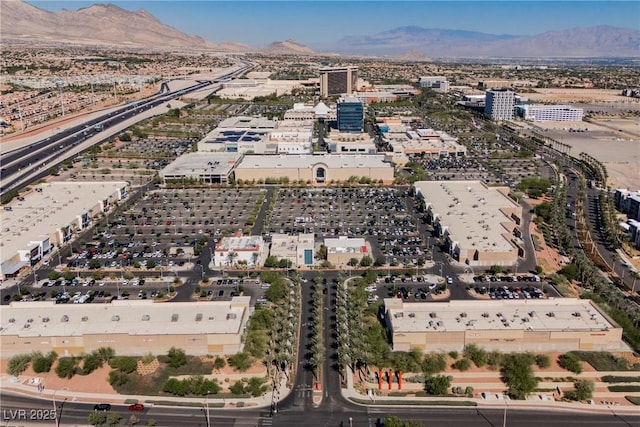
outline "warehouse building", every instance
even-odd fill
[[[455,260],[473,266],[489,267],[493,265],[512,266],[516,264],[518,257],[525,254],[520,238],[521,234],[518,228],[522,217],[522,207],[508,196],[510,189],[506,187],[490,187],[479,181],[421,181],[415,183],[416,193],[423,201],[428,220],[439,235],[443,237],[450,254]]]
[[[445,303],[404,302],[397,298],[388,298],[384,300],[386,326],[389,330],[394,351],[409,351],[414,348],[424,352],[438,352],[461,351],[467,345],[472,344],[490,351],[495,350],[506,352],[562,352],[576,350],[629,351],[622,339],[622,328],[613,321],[590,300],[562,298],[543,300],[458,300]]]
[[[394,169],[391,163],[385,161],[385,156],[380,154],[365,155],[361,154],[324,154],[276,155],[245,155],[235,169],[235,176],[236,180],[261,182],[283,180],[288,180],[289,182],[300,181],[315,185],[328,185],[333,183],[346,182],[353,177],[363,177],[386,184],[391,184],[394,179]]]
[[[2,244],[0,266],[0,280],[17,275],[21,269],[29,267],[37,262],[54,248],[70,239],[74,233],[85,228],[94,217],[109,210],[115,202],[126,197],[128,184],[124,182],[55,182],[36,185],[33,191],[17,198],[5,205],[2,212],[0,238]]]
[[[574,121],[581,122],[583,117],[583,108],[576,108],[569,105],[535,105],[529,104],[518,107],[519,114],[526,120],[537,121]]]
[[[172,347],[184,349],[189,355],[225,355],[239,353],[243,347],[241,337],[250,314],[249,306],[250,296],[240,296],[228,301],[154,303],[150,300],[116,300],[106,304],[57,304],[53,301],[41,302],[14,302],[2,309],[0,316],[2,324],[0,336],[3,357],[10,357],[17,354],[54,351],[61,356],[76,356],[94,351],[101,347],[112,347],[118,355],[142,356],[147,353],[164,354]]]

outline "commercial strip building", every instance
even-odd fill
[[[434,227],[437,234],[443,237],[453,258],[458,261],[473,266],[489,267],[493,265],[512,266],[516,264],[519,256],[525,255],[521,240],[520,231],[517,227],[521,221],[523,208],[508,196],[510,189],[506,187],[490,187],[479,181],[421,181],[415,183],[416,194],[423,200],[428,220]]]
[[[393,183],[394,177],[394,170],[393,165],[385,160],[385,156],[381,154],[371,154],[367,155],[355,154],[324,154],[276,155],[265,156],[251,155],[245,155],[236,167],[235,172],[235,178],[246,182],[288,179],[290,182],[301,181],[313,185],[328,185],[332,183],[346,182],[352,177],[364,177],[387,184]]]
[[[39,302],[14,302],[3,308],[0,314],[1,321],[0,340],[3,358],[18,354],[55,351],[59,356],[76,356],[96,350],[102,347],[112,347],[118,355],[142,356],[147,353],[164,354],[172,347],[184,349],[189,355],[225,355],[239,353],[243,347],[241,337],[250,314],[250,296],[239,296],[226,301],[154,303],[150,300],[116,300],[106,304],[57,304],[53,301]]]
[[[337,154],[377,154],[377,149],[374,138],[370,137],[368,133],[362,132],[344,132],[332,130],[329,135],[324,137],[324,140],[328,147],[329,152]]]
[[[348,66],[344,67],[323,67],[319,69],[320,85],[320,96],[324,98],[331,96],[346,94],[350,94],[357,89],[358,68],[353,66]]]
[[[419,82],[420,86],[429,88],[437,92],[445,93],[449,91],[449,82],[445,76],[423,76],[419,78]]]
[[[54,182],[36,185],[30,193],[15,199],[4,207],[1,216],[0,240],[2,244],[0,266],[0,278],[4,279],[15,275],[22,269],[33,265],[56,246],[69,240],[73,234],[87,226],[91,219],[104,212],[108,211],[113,204],[127,196],[128,182]]]
[[[401,154],[421,154],[431,157],[461,157],[466,156],[467,152],[466,147],[458,142],[457,138],[451,136],[445,132],[422,128],[413,128],[409,125],[397,120],[384,119],[377,123],[381,131],[383,141],[391,146],[394,156],[394,162],[398,159],[402,158]],[[404,161],[397,160],[400,163],[404,163]]]
[[[306,267],[314,265],[315,250],[314,249],[315,243],[314,234],[301,234],[295,235],[277,234],[273,234],[271,238],[270,255],[280,259],[285,259],[291,262],[292,266],[299,267]]]
[[[214,254],[214,266],[219,267],[240,265],[255,266],[263,264],[267,253],[266,246],[261,236],[244,236],[241,230],[230,237],[224,237],[215,245]]]
[[[390,332],[394,351],[408,351],[412,349],[428,352],[462,351],[465,346],[472,344],[490,351],[495,350],[503,352],[562,352],[574,350],[629,351],[622,339],[622,328],[618,325],[589,300],[565,298],[551,298],[547,300],[457,300],[444,303],[404,302],[398,298],[388,298],[384,300],[386,326]]]
[[[276,145],[269,146],[266,142],[268,136],[268,132],[276,128],[277,122],[263,117],[256,117],[238,116],[223,120],[218,126],[198,142],[198,151],[220,151],[246,153],[244,152],[263,153],[269,151],[275,153],[277,149]]]
[[[582,121],[583,115],[583,108],[576,108],[569,105],[539,105],[529,104],[527,105],[519,106],[518,109],[519,115],[526,120],[537,121]]]
[[[242,156],[240,153],[230,152],[192,152],[180,156],[162,170],[159,175],[163,180],[165,184],[169,181],[193,180],[200,181],[207,183],[227,183],[234,167]]]
[[[370,248],[364,238],[349,238],[346,236],[341,236],[337,238],[325,238],[324,243],[327,250],[327,261],[335,266],[346,265],[353,257],[359,261],[366,255],[372,257]]]
[[[305,80],[281,80],[259,79],[238,79],[223,84],[221,89],[215,94],[224,99],[237,99],[252,100],[257,97],[268,97],[273,95],[278,96],[290,94],[293,89],[305,87],[309,87],[317,85],[317,81]]]
[[[488,116],[494,121],[512,120],[514,116],[515,98],[515,94],[513,91],[506,89],[492,89],[486,91],[484,114]]]

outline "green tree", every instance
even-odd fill
[[[368,256],[364,256],[360,261],[360,266],[363,267],[368,267],[372,265],[373,263],[373,262],[372,258]]]
[[[94,412],[89,415],[88,420],[89,424],[93,425],[94,426],[102,426],[106,424],[107,420],[107,414],[104,412]]]
[[[451,382],[448,376],[440,375],[428,377],[425,381],[425,390],[427,394],[432,395],[447,395]]]
[[[28,366],[31,361],[32,356],[29,354],[20,354],[18,355],[12,356],[9,360],[7,364],[7,371],[10,375],[15,376],[19,375],[26,370]]]
[[[444,371],[446,368],[446,358],[444,354],[440,353],[432,353],[425,356],[422,362],[422,369],[425,375],[432,375]]]
[[[168,363],[170,367],[175,368],[181,367],[187,363],[187,359],[185,351],[183,349],[179,349],[173,346],[168,352]]]
[[[75,358],[71,357],[61,357],[58,361],[55,371],[58,377],[63,378],[72,378],[76,374],[77,366],[77,362]]]
[[[532,368],[533,358],[530,354],[524,353],[507,354],[505,357],[503,367],[501,372],[503,380],[508,387],[508,393],[511,398],[521,400],[526,399],[527,396],[534,391],[538,384],[538,381],[535,376]]]
[[[594,382],[591,380],[585,379],[583,380],[578,380],[574,382],[575,394],[575,400],[581,401],[591,399],[593,395],[595,388]]]
[[[39,373],[50,372],[53,363],[57,358],[57,354],[52,351],[46,355],[46,356],[39,352],[34,353],[32,359],[32,367],[35,373]]]
[[[468,359],[464,358],[459,360],[458,360],[453,363],[452,367],[461,371],[465,371],[471,368],[471,361]]]
[[[357,266],[358,264],[358,259],[356,258],[351,258],[348,262],[347,264],[350,266]]]
[[[103,366],[103,361],[96,352],[92,352],[92,353],[84,355],[83,360],[82,367],[78,373],[82,375],[87,375],[99,368]]]
[[[242,380],[239,380],[229,387],[229,390],[232,394],[237,395],[241,395],[245,394],[244,383]]]
[[[213,368],[217,370],[221,370],[222,369],[226,366],[226,362],[224,358],[219,356],[217,356],[214,361],[213,364]]]
[[[126,373],[116,370],[109,372],[109,377],[108,379],[111,386],[116,387],[123,385],[129,382],[129,377]]]
[[[137,361],[134,357],[126,356],[115,356],[110,358],[108,362],[111,367],[118,370],[123,373],[128,374],[136,371],[137,367]]]
[[[241,372],[248,370],[253,364],[253,360],[251,356],[247,353],[241,352],[228,357],[228,365]]]
[[[470,344],[464,347],[463,356],[471,360],[477,367],[481,367],[487,364],[488,356],[486,350],[480,348],[474,344]]]

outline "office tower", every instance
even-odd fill
[[[357,67],[348,66],[346,67],[326,67],[320,68],[320,93],[321,97],[325,97],[344,94],[349,94],[356,90],[357,78],[358,71]]]
[[[515,93],[507,89],[496,89],[486,90],[486,97],[484,114],[490,116],[491,120],[512,120],[514,116],[515,97]]]
[[[337,118],[338,130],[342,132],[362,132],[364,116],[364,110],[363,103],[358,99],[352,96],[339,99],[337,103]]]

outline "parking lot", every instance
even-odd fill
[[[277,191],[276,202],[268,220],[267,233],[285,233],[289,234],[308,233],[314,234],[316,239],[341,236],[356,237],[365,237],[371,245],[374,257],[381,257],[390,263],[409,263],[418,264],[420,259],[424,261],[426,246],[416,227],[417,221],[414,212],[410,212],[405,202],[406,193],[404,189],[368,187],[343,187],[341,188],[284,188]]]

